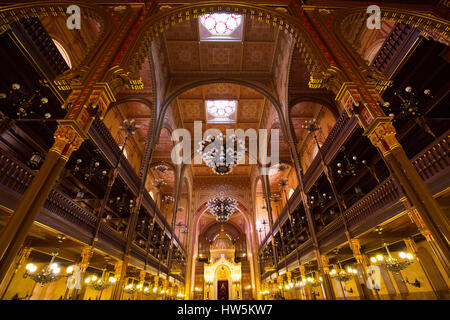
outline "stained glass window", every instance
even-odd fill
[[[236,115],[237,101],[235,100],[206,100],[206,108],[208,116],[208,122],[213,122],[217,123],[224,122],[234,122],[236,117],[234,116]]]
[[[240,15],[227,13],[216,13],[212,14],[206,14],[198,17],[200,41],[242,41],[243,27],[244,17]]]
[[[215,13],[213,14],[207,14],[200,17],[201,24],[207,28],[211,34],[216,36],[219,35],[227,36],[234,32],[241,24],[242,20],[242,16],[240,15],[221,13]]]

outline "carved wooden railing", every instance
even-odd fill
[[[355,227],[363,223],[366,219],[380,211],[397,202],[403,194],[401,190],[398,189],[392,178],[388,178],[368,194],[357,202],[345,212],[345,218],[349,226],[350,230]]]
[[[92,139],[102,151],[104,155],[112,165],[116,164],[119,158],[121,151],[119,147],[108,129],[103,122],[97,118],[93,123],[89,131],[89,134]],[[173,237],[177,245],[186,253],[185,249],[173,231],[170,225],[163,216],[150,195],[145,191],[142,205],[150,214],[156,214],[158,221],[162,228],[164,228],[170,237]],[[138,194],[140,179],[126,158],[122,156],[120,165],[119,174],[127,185],[128,185],[134,194]]]
[[[426,183],[430,182],[431,180],[441,176],[444,173],[448,173],[450,166],[450,129],[436,141],[431,144],[424,150],[412,159],[412,163],[416,168],[417,171],[422,178]]]
[[[321,147],[322,154],[324,155],[325,162],[328,163],[332,160],[339,149],[353,133],[356,128],[358,128],[358,122],[356,116],[349,117],[348,113],[344,110],[341,114]],[[303,176],[304,187],[307,192],[312,186],[323,171],[319,154],[317,154]]]
[[[404,57],[406,53],[409,49],[413,42],[417,37],[418,31],[407,24],[397,23],[387,37],[373,61],[373,65],[379,70],[389,75],[392,71],[393,67],[398,65],[400,58]]]
[[[90,244],[94,235],[98,217],[90,211],[82,207],[63,192],[56,188],[52,189],[41,211],[36,220],[48,226],[86,243]],[[17,202],[30,184],[35,174],[35,173],[16,159],[13,159],[2,150],[0,150],[0,184],[3,189],[14,192],[16,199],[13,201]],[[122,233],[115,230],[106,223],[100,223],[98,247],[113,250],[117,257],[120,258],[126,244],[126,239]],[[142,259],[142,253],[136,257]],[[143,259],[145,262],[145,253]]]
[[[330,162],[334,155],[358,126],[358,122],[355,116],[349,117],[348,113],[344,110],[340,115],[321,148],[325,161]],[[316,155],[303,177],[303,182],[306,190],[309,190],[313,184],[323,171],[323,169],[319,155]],[[298,186],[294,191],[294,193],[289,200],[289,208],[291,212],[301,203],[300,192]],[[286,205],[272,227],[275,234],[278,228],[286,221],[288,209]],[[260,250],[264,248],[268,243],[271,235],[268,233],[260,245]]]
[[[63,73],[65,71],[69,70],[69,67],[60,53],[52,39],[42,24],[39,18],[34,17],[32,18],[19,20],[17,24],[21,26],[26,32],[28,36],[35,46],[39,51],[54,73],[56,75]]]

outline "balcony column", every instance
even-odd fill
[[[335,300],[336,298],[335,292],[332,280],[330,276],[329,261],[328,257],[325,255],[321,255],[322,267],[323,270],[322,275],[323,282],[324,288],[330,288],[331,290],[327,299],[331,299]]]
[[[55,142],[48,153],[44,162],[38,173],[34,178],[22,197],[7,225],[2,231],[0,238],[0,284],[6,275],[7,271],[17,255],[25,240],[28,233],[57,179],[60,175],[72,152],[78,149],[83,141],[83,139],[77,131],[72,127],[60,124],[54,134]]]
[[[432,247],[434,252],[442,264],[448,275],[450,275],[450,232],[449,221],[436,201],[413,165],[395,136],[396,132],[393,125],[390,121],[380,121],[366,129],[366,134],[374,145],[380,150],[388,165],[398,180],[409,200],[416,210],[415,218],[420,222],[421,228],[430,234],[433,243]]]
[[[155,295],[155,300],[157,300],[158,293],[159,281],[160,277],[158,276],[154,276],[154,285],[153,292]],[[155,289],[156,287],[156,291]]]
[[[123,267],[125,263],[124,261],[117,261],[114,266],[115,270],[115,276],[117,280],[111,295],[110,300],[121,300],[122,288],[119,288],[119,286],[123,286],[123,281],[125,280],[121,277],[125,278],[126,274],[127,273],[122,273]],[[126,267],[125,265],[125,269],[126,271]]]
[[[448,299],[448,295],[449,289],[447,285],[434,262],[435,261],[429,261],[422,250],[418,250],[415,242],[413,238],[408,238],[404,240],[408,250],[414,255],[416,262],[418,262],[426,277],[432,288],[433,292],[438,300],[444,300]],[[430,243],[430,241],[427,242]]]
[[[262,182],[263,192],[266,204],[268,216],[270,231],[271,238],[272,252],[272,257],[274,266],[276,269],[277,275],[278,273],[278,255],[277,248],[275,244],[273,225],[274,224],[272,212],[272,208],[270,198],[270,183],[267,175],[263,175],[261,180]]]
[[[181,166],[177,165],[176,168],[175,184],[174,201],[172,208],[172,217],[171,226],[172,230],[171,231],[172,235],[168,255],[168,273],[170,274],[172,271],[172,255],[175,245],[174,240],[176,224],[177,215],[178,209],[178,205],[181,195],[183,180],[183,175],[184,171]]]
[[[2,285],[0,288],[0,300],[3,300],[12,281],[14,277],[23,265],[27,260],[29,256],[32,251],[32,248],[28,247],[22,247],[22,248],[19,254],[15,260],[15,263],[12,264],[8,271],[8,273],[4,280]]]
[[[138,194],[136,200],[136,205],[132,208],[129,219],[125,234],[127,241],[123,256],[123,263],[118,283],[113,293],[113,299],[119,299],[122,293],[124,281],[130,255],[131,247],[135,237],[136,229],[140,208],[141,208],[144,196],[146,180],[147,179],[153,152],[153,145],[154,141],[153,136],[153,128],[150,124],[146,136],[146,145],[139,173],[140,182]],[[153,215],[157,215],[155,211]]]
[[[141,270],[139,273],[139,281],[138,285],[139,287],[137,293],[137,300],[143,300],[143,293],[142,293],[144,289],[144,284],[146,276],[146,274],[147,274],[145,270]]]
[[[311,287],[308,281],[307,282],[306,272],[306,268],[304,265],[300,265],[299,268],[301,275],[302,280],[304,284],[302,287],[302,290],[304,290],[306,300],[312,300],[316,299],[312,297]]]
[[[318,266],[318,269],[320,276],[324,277],[319,243],[317,237],[315,224],[314,220],[306,192],[304,186],[304,181],[303,177],[304,173],[300,163],[299,157],[296,151],[295,143],[291,136],[288,140],[291,158],[293,163],[298,183],[298,187],[305,212],[307,222]],[[325,299],[336,299],[331,282],[324,282]]]
[[[355,280],[356,286],[360,297],[367,300],[374,300],[375,298],[370,290],[366,287],[366,283],[368,278],[366,271],[369,264],[366,256],[362,254],[360,250],[361,246],[359,239],[352,239],[349,243],[350,247],[357,262],[358,276]],[[378,296],[376,289],[375,292],[378,298]]]

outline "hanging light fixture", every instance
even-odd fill
[[[222,192],[220,197],[215,197],[207,201],[207,205],[211,214],[215,216],[217,221],[222,222],[228,221],[229,217],[233,214],[238,204],[237,200],[230,197],[225,197]]]
[[[134,285],[134,281],[135,280],[131,279],[131,282],[124,287],[124,292],[131,295],[132,294],[134,294],[137,290],[136,286]]]
[[[393,257],[388,248],[388,244],[384,242],[382,235],[382,227],[378,227],[374,230],[378,232],[382,240],[382,246],[386,249],[387,255],[382,254],[378,254],[370,258],[371,263],[377,265],[382,265],[388,270],[392,272],[396,272],[397,273],[405,269],[414,262],[414,257],[411,253],[405,252],[399,252],[398,258]]]
[[[48,283],[56,281],[65,276],[60,275],[61,270],[58,264],[54,262],[54,261],[59,254],[59,246],[66,236],[60,235],[58,238],[58,245],[52,254],[52,257],[49,263],[38,273],[36,273],[37,269],[36,265],[32,263],[27,264],[25,268],[26,270],[23,276],[25,278],[30,278],[34,281],[42,285],[43,286]],[[70,274],[69,270],[66,271]]]
[[[93,275],[85,279],[85,283],[91,287],[93,289],[97,291],[102,291],[106,289],[115,284],[117,280],[115,277],[111,276],[106,281],[106,268],[104,268],[102,272],[102,274],[100,278],[99,278],[95,275]]]
[[[337,163],[337,167],[338,167],[337,173],[342,177],[347,176],[352,176],[350,175],[356,176],[358,171],[362,167],[367,165],[367,161],[363,160],[359,163],[357,156],[355,155],[351,156],[351,160],[345,151],[345,147],[343,145],[340,149],[346,162],[346,163],[345,167],[341,162]]]
[[[48,112],[44,112],[43,107],[48,104],[49,100],[48,98],[42,95],[41,90],[46,84],[40,80],[39,83],[40,88],[35,90],[31,94],[26,94],[23,92],[21,84],[17,83],[13,83],[11,86],[11,90],[6,93],[1,91],[0,96],[0,100],[5,100],[7,116],[13,118],[18,117],[16,118],[21,119],[33,117],[41,117],[47,120],[53,116]]]
[[[332,278],[342,282],[346,282],[353,278],[357,273],[357,270],[353,268],[349,267],[346,270],[342,268],[342,267],[339,261],[339,268],[337,269],[333,269],[330,271],[330,275]]]
[[[160,164],[156,166],[155,169],[156,170],[159,172],[163,173],[163,174],[170,168],[166,165],[164,164]]]
[[[211,167],[214,173],[221,175],[229,174],[237,164],[243,157],[245,152],[245,141],[241,139],[237,139],[236,135],[233,134],[226,137],[225,142],[222,132],[216,136],[208,135],[206,139],[199,142],[199,148],[196,152],[200,153],[207,166]]]
[[[153,185],[154,186],[159,190],[167,183],[162,179],[157,178],[157,179],[154,180]]]
[[[430,89],[425,89],[423,92],[423,96],[416,96],[415,92],[411,86],[407,86],[404,90],[406,93],[406,95],[402,95],[401,91],[394,90],[394,94],[400,101],[399,108],[399,112],[394,115],[394,111],[391,107],[391,102],[386,102],[382,103],[379,101],[377,102],[380,107],[386,108],[389,113],[389,117],[393,118],[393,121],[413,119],[419,118],[423,116],[420,108],[424,103],[426,99],[432,98],[431,91]]]

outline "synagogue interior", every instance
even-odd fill
[[[0,300],[448,300],[450,296],[450,80],[450,0],[409,0],[371,1],[357,0],[197,1],[172,0],[8,1],[0,2],[0,274]]]

